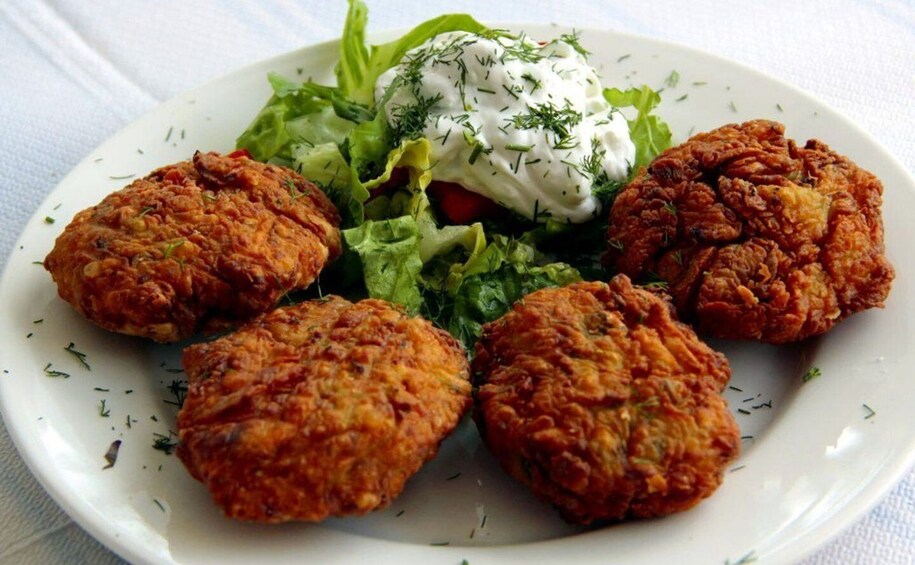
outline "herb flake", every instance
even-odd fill
[[[821,376],[821,370],[817,367],[812,367],[806,371],[802,377],[803,382],[808,382],[817,378]]]
[[[46,376],[53,377],[58,377],[69,378],[70,374],[62,371],[54,370],[51,363],[48,363],[43,369]]]
[[[63,349],[68,352],[75,356],[82,366],[87,370],[91,370],[90,366],[86,360],[87,355],[83,352],[76,350],[74,342],[70,342],[68,346]]]
[[[175,433],[171,431],[169,431],[168,435],[158,433],[154,433],[154,440],[152,447],[157,450],[161,451],[167,455],[171,455],[175,448],[177,447],[178,443]]]

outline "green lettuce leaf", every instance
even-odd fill
[[[671,133],[668,125],[655,115],[651,114],[652,110],[660,103],[661,96],[646,85],[639,88],[634,87],[624,91],[616,88],[605,88],[603,94],[608,103],[617,108],[631,107],[637,111],[637,116],[633,119],[628,120],[631,138],[636,148],[636,156],[633,168],[633,175],[641,166],[647,166],[659,153],[671,146]]]
[[[336,201],[335,194],[339,192],[348,192],[350,183],[350,174],[349,165],[340,152],[339,147],[336,143],[323,143],[315,146],[300,144],[293,147],[292,156],[297,171],[305,177],[319,185]]]
[[[357,95],[367,81],[369,54],[365,39],[365,33],[368,16],[368,9],[362,0],[349,0],[349,6],[342,33],[340,48],[340,59],[335,68],[335,72],[338,86],[343,94],[352,100],[370,104],[374,102],[373,96],[366,97]]]
[[[403,216],[395,219],[376,221],[369,220],[354,228],[343,230],[342,234],[348,250],[357,254],[360,260],[366,289],[370,297],[383,299],[402,305],[409,311],[419,310],[422,300],[417,281],[423,265],[419,254],[420,234],[415,219],[410,216]]]
[[[452,279],[450,287],[427,288],[425,295],[424,314],[458,338],[471,350],[481,334],[483,324],[494,320],[506,313],[517,300],[534,291],[542,288],[563,286],[582,279],[578,271],[564,263],[537,264],[540,257],[535,248],[521,242],[496,235],[488,246],[465,264],[463,269],[456,273],[458,279]]]
[[[446,14],[419,24],[399,39],[384,44],[368,47],[365,42],[365,33],[368,11],[362,0],[349,0],[349,9],[344,26],[340,60],[335,70],[340,92],[352,101],[371,106],[374,102],[374,88],[377,78],[387,70],[399,64],[405,53],[438,34],[454,31],[464,31],[479,33],[489,29],[467,14]]]
[[[298,83],[287,79],[275,73],[268,73],[268,79],[275,93],[249,126],[236,141],[236,147],[247,149],[255,159],[262,161],[277,160],[287,163],[292,160],[296,145],[314,146],[326,143],[340,144],[359,121],[374,120],[375,114],[366,108],[341,97],[337,89],[310,82]]]
[[[367,293],[370,297],[391,299],[412,309],[416,308],[421,298],[422,288],[431,284],[441,285],[485,247],[485,236],[479,223],[467,226],[438,226],[425,191],[431,179],[429,158],[431,146],[426,138],[404,142],[389,152],[385,164],[378,176],[360,184],[366,194],[390,181],[395,168],[408,170],[409,178],[407,186],[390,190],[364,204],[365,200],[359,202],[364,216],[361,225],[343,231],[349,248],[359,255]],[[385,244],[396,248],[391,255],[386,255]],[[393,260],[403,269],[392,269],[390,264]],[[458,248],[461,252],[452,254]]]

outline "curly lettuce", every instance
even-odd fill
[[[484,324],[501,316],[526,294],[545,287],[562,286],[586,278],[602,278],[607,274],[596,259],[605,244],[606,216],[575,226],[548,221],[537,226],[520,217],[463,225],[444,225],[436,215],[436,207],[426,191],[433,179],[434,163],[430,162],[430,142],[424,139],[399,140],[381,112],[385,100],[374,99],[375,83],[381,74],[400,63],[406,52],[444,32],[497,33],[464,14],[447,14],[421,23],[397,40],[373,46],[366,42],[368,11],[362,0],[350,0],[335,70],[336,86],[290,80],[272,73],[267,77],[274,93],[237,141],[237,147],[247,149],[255,159],[291,166],[324,189],[341,212],[345,251],[342,260],[324,272],[325,277],[338,277],[334,291],[354,298],[369,296],[397,303],[412,313],[422,313],[472,348]],[[670,128],[654,112],[660,100],[658,93],[645,86],[624,90],[605,88],[604,98],[627,115],[630,133],[637,150],[632,175],[670,145]],[[606,183],[595,193],[608,207],[621,183]]]

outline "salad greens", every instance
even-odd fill
[[[421,313],[472,348],[484,324],[501,316],[521,297],[540,288],[565,285],[583,278],[607,278],[597,258],[605,247],[606,213],[584,224],[538,223],[516,216],[465,225],[445,225],[438,216],[435,200],[427,191],[435,173],[428,139],[398,139],[381,110],[385,100],[375,100],[375,82],[381,74],[400,63],[406,53],[438,34],[455,31],[483,34],[506,34],[500,30],[492,30],[465,14],[447,14],[420,24],[399,39],[379,45],[366,44],[367,7],[361,0],[350,0],[335,72],[337,86],[292,81],[273,73],[268,78],[274,94],[237,140],[237,148],[246,149],[255,159],[290,166],[323,188],[341,211],[345,256],[329,274],[334,277],[334,292],[356,297],[368,296],[396,302],[412,313]],[[633,173],[670,145],[670,129],[652,112],[660,101],[659,94],[644,86],[625,90],[606,88],[603,96],[615,108],[631,108],[635,114],[628,122],[636,153]],[[607,207],[621,183],[607,182],[594,191]]]

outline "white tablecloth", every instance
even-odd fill
[[[139,0],[1,0],[0,11],[0,264],[4,264],[22,227],[60,178],[93,148],[128,123],[166,99],[235,68],[311,43],[339,36],[345,11],[343,0],[266,0],[255,3],[173,0],[146,3]],[[673,41],[734,59],[803,88],[849,116],[881,142],[910,172],[915,169],[915,4],[911,0],[771,1],[654,0],[643,2],[585,0],[369,0],[371,30],[406,27],[444,12],[468,12],[490,21],[556,22],[581,27],[611,28]],[[0,432],[0,563],[108,563],[120,560],[80,529],[47,496],[23,464],[4,429]],[[911,472],[874,510],[807,559],[806,563],[912,563],[915,559],[915,473]]]

